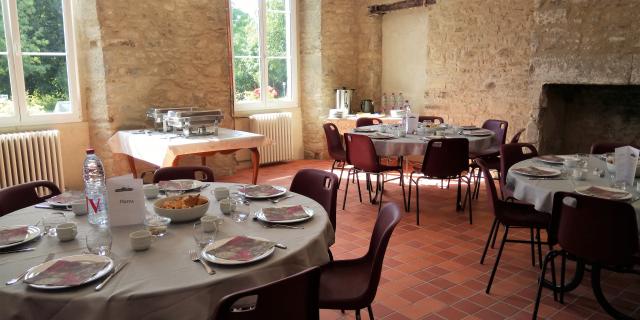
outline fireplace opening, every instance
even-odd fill
[[[588,152],[592,143],[599,141],[621,142],[640,145],[640,85],[603,85],[581,84],[544,84],[540,99],[540,114],[538,123],[539,133],[539,153],[562,154]]]

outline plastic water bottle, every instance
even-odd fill
[[[83,167],[83,177],[85,185],[85,194],[87,203],[88,215],[88,220],[90,224],[97,225],[108,225],[106,190],[105,175],[103,163],[95,153],[94,149],[90,148],[86,150],[86,156]]]
[[[411,125],[409,120],[411,116],[411,110],[410,105],[408,100],[405,100],[404,104],[403,104],[402,108],[404,111],[404,116],[403,121],[404,129],[406,134],[411,134],[412,132],[411,128],[410,130]]]
[[[383,93],[381,100],[382,100],[380,113],[384,115],[386,112],[388,104],[388,98],[386,94],[387,93]]]

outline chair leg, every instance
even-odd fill
[[[494,233],[494,229],[497,228],[499,223],[498,222],[497,218],[494,217],[494,218],[491,229],[488,236],[484,249],[480,262],[480,264],[483,264],[486,256],[487,251],[493,235]]]
[[[372,308],[370,304],[367,308],[369,316],[369,318],[370,320],[374,320],[374,318]]]
[[[536,228],[536,234],[538,249],[539,264],[542,265],[542,246],[540,233],[540,229],[538,228]],[[553,263],[552,266],[553,268]],[[555,276],[555,273],[554,274]]]
[[[334,258],[332,253],[330,249],[328,249],[328,253],[330,260],[330,262],[335,260],[334,259]]]
[[[405,207],[407,212],[408,211],[410,210],[411,189],[411,188],[413,180],[413,176],[414,172],[412,172],[410,173],[409,186],[408,195]]]
[[[467,192],[465,198],[469,197],[469,223],[472,224],[473,222],[472,216],[473,218],[472,210],[471,187],[471,183],[469,180],[467,188]]]
[[[384,185],[385,179],[384,181],[384,176],[383,174],[379,174],[377,179],[379,180],[380,188],[379,208],[379,212],[381,210],[383,194],[384,190]],[[382,175],[382,178],[379,176]]]
[[[341,184],[341,180],[343,175],[344,168],[346,165],[346,163],[344,162],[342,162],[342,166],[341,167],[339,179],[338,184],[338,188]],[[348,182],[348,179],[347,180]]]
[[[358,191],[358,192],[360,203],[362,203],[362,198],[360,185],[359,176],[357,170],[354,170],[354,174],[356,175],[356,180]]]
[[[509,229],[509,226],[505,226],[505,230],[501,244],[492,271],[488,284],[488,285],[485,292],[489,294],[498,266],[504,247],[504,246],[506,242]]]
[[[565,280],[566,266],[567,254],[564,250],[562,253],[560,280],[560,291],[559,302],[564,305],[564,295],[565,287],[564,289]]]
[[[462,208],[461,203],[461,177],[458,177],[458,182],[456,200],[456,211],[458,211]],[[465,196],[466,198],[466,193]]]
[[[543,288],[543,284],[545,280],[545,275],[548,263],[550,262],[550,260],[554,259],[558,252],[554,251],[550,251],[545,257],[542,267],[541,275],[540,275],[537,293],[536,296],[532,318],[534,320],[536,320],[540,302],[542,289]]]
[[[403,198],[403,202],[406,203],[407,201],[405,190],[404,173],[404,172],[402,169],[399,171],[400,175],[400,185],[402,190]],[[408,211],[408,210],[405,206],[405,210]]]
[[[349,181],[351,173],[353,169],[349,169],[348,171],[347,182],[345,188],[343,203],[342,209],[345,210],[346,201],[348,192]]]
[[[494,231],[493,240],[492,238],[491,248],[493,249],[495,247],[495,243],[498,235],[499,227],[497,227]]]
[[[361,320],[360,310],[358,308],[356,311],[355,309],[356,319],[357,320]]]
[[[531,256],[531,260],[532,266],[535,266],[535,246],[534,233],[533,228],[530,228],[530,238],[531,244],[530,242]],[[542,267],[541,264],[540,267]]]
[[[420,221],[419,216],[419,182],[420,178],[419,178],[415,181],[416,183],[416,222],[418,226]]]

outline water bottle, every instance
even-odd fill
[[[389,109],[391,110],[395,110],[396,108],[397,99],[395,93],[392,92],[391,97],[390,105],[391,105]]]
[[[104,167],[102,162],[95,153],[94,149],[86,149],[86,156],[83,167],[83,177],[85,185],[85,194],[87,203],[88,215],[88,220],[90,224],[97,225],[108,225],[107,207],[106,200],[106,188]]]
[[[405,100],[405,101],[402,107],[404,111],[404,115],[403,122],[405,133],[408,134],[412,133],[410,129],[410,123],[409,119],[411,115],[411,110],[410,105],[408,100]]]
[[[388,103],[388,99],[386,93],[383,93],[382,98],[381,109],[380,111],[382,115],[386,114],[387,107]]]

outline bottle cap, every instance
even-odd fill
[[[87,148],[86,150],[86,154],[95,154],[95,150],[92,148]]]

